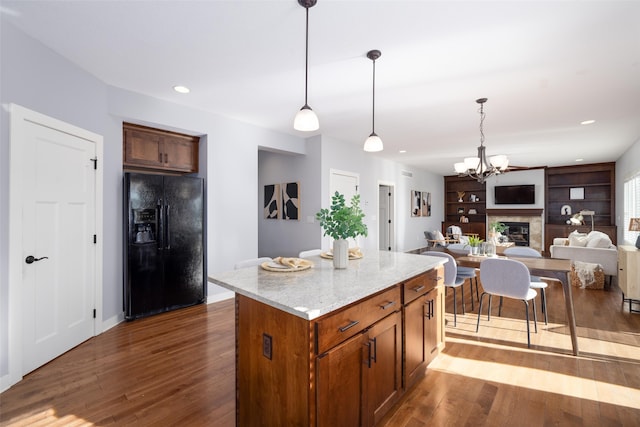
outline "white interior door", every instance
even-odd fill
[[[393,212],[391,200],[392,192],[392,187],[385,185],[379,185],[379,216],[378,214],[379,222],[379,250],[391,251],[392,249],[391,245],[392,225],[392,212]]]
[[[14,216],[12,225],[21,224],[20,230],[11,237],[20,242],[13,249],[20,252],[21,272],[14,276],[19,280],[20,304],[15,298],[11,303],[12,316],[20,322],[21,340],[10,345],[21,345],[21,376],[44,364],[94,335],[96,331],[95,320],[97,277],[96,271],[97,247],[93,236],[97,234],[96,188],[97,176],[95,161],[98,149],[96,140],[76,135],[72,126],[37,120],[38,114],[35,120],[24,117],[12,120],[12,163],[12,176],[19,182],[12,184],[12,202],[21,204],[19,219]]]

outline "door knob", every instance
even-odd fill
[[[35,258],[34,256],[30,255],[26,257],[25,261],[27,264],[31,264],[34,262],[36,262],[44,259],[48,259],[48,257]]]

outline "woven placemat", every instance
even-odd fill
[[[295,272],[307,270],[313,266],[313,262],[309,260],[300,258],[290,258],[278,257],[271,261],[262,262],[261,267],[265,270],[275,272]],[[277,266],[272,265],[277,263]]]

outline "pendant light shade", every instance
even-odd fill
[[[313,110],[309,106],[305,104],[298,112],[295,117],[294,122],[294,129],[301,131],[314,131],[319,129],[319,121],[317,116]]]
[[[363,149],[367,152],[377,152],[383,150],[383,143],[381,139],[375,132],[375,61],[381,56],[381,52],[378,50],[372,50],[367,53],[367,57],[372,60],[373,64],[373,87],[372,94],[373,92],[372,113],[372,131],[369,137],[365,141]]]
[[[313,110],[309,106],[307,101],[308,83],[308,50],[309,28],[309,8],[314,6],[318,0],[298,0],[299,4],[306,9],[305,56],[305,104],[296,115],[294,121],[294,129],[301,131],[314,131],[319,129],[319,121],[317,116]]]
[[[375,152],[382,151],[383,149],[383,143],[381,139],[377,134],[373,133],[365,140],[364,147],[364,151],[369,152]]]

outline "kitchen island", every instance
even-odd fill
[[[444,326],[443,259],[429,256],[383,251],[368,253],[361,259],[349,261],[348,269],[335,270],[331,260],[313,256],[314,267],[298,272],[274,272],[252,267],[212,275],[210,281],[236,292],[236,363],[237,425],[284,426],[375,425],[409,387],[422,377],[428,364],[444,347]]]

